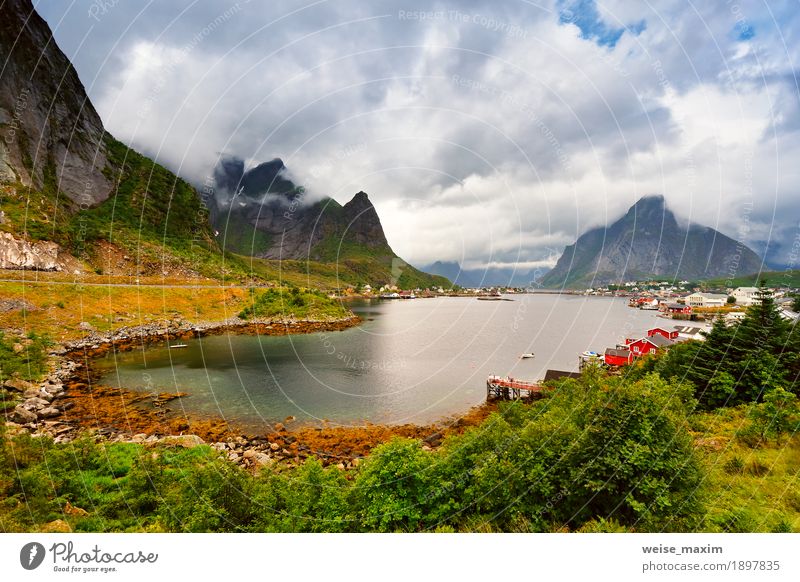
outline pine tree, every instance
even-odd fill
[[[781,317],[780,312],[774,300],[772,291],[766,287],[766,281],[762,279],[754,298],[754,303],[748,308],[746,316],[738,327],[736,344],[737,348],[746,352],[754,352],[765,348],[776,355],[784,349],[788,338],[789,324]]]

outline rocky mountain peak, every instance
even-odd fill
[[[648,195],[641,198],[632,206],[628,210],[623,220],[626,222],[633,222],[639,226],[643,231],[652,232],[656,232],[668,228],[677,228],[677,221],[672,211],[666,206],[666,202],[663,195],[657,194],[655,195]]]
[[[367,194],[363,191],[359,191],[343,208],[344,219],[347,223],[347,235],[358,243],[372,248],[389,247],[378,215]]]
[[[599,285],[655,276],[668,279],[694,279],[753,274],[761,269],[761,260],[751,249],[711,228],[694,224],[681,227],[661,195],[643,197],[632,206],[624,216],[609,226],[593,229],[580,236],[575,244],[567,247],[554,268],[542,280],[543,285],[550,287],[578,287]]]

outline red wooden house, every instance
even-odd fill
[[[675,340],[679,336],[679,332],[676,330],[669,331],[659,327],[651,329],[647,331],[647,337],[652,337],[656,335],[660,335],[667,339],[671,340]]]
[[[647,330],[646,337],[635,339],[630,338],[625,340],[625,345],[619,345],[615,348],[607,348],[604,354],[604,361],[606,365],[613,366],[620,366],[632,363],[634,359],[648,354],[655,353],[662,349],[672,346],[678,338],[679,334],[678,330],[668,330],[658,327]]]
[[[692,308],[691,306],[679,303],[661,303],[660,310],[664,312],[669,314],[688,315],[692,315]]]
[[[606,365],[613,366],[620,366],[630,364],[633,360],[632,352],[627,348],[618,347],[616,348],[607,348],[604,354],[604,361]]]
[[[657,333],[653,335],[635,340],[631,339],[627,339],[626,342],[628,349],[632,352],[633,357],[637,357],[657,352],[661,349],[673,345],[673,341]]]

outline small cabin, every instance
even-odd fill
[[[675,341],[674,340],[679,337],[679,333],[676,329],[671,331],[658,327],[647,330],[647,337],[652,337],[656,335],[660,335],[667,339]]]
[[[679,303],[665,303],[667,304],[662,304],[664,312],[671,314],[684,315],[692,315],[692,308],[691,306]]]
[[[632,352],[628,348],[619,347],[615,348],[607,348],[604,354],[604,360],[607,366],[621,366],[629,364],[632,362],[633,358]]]
[[[630,339],[626,340],[627,347],[631,352],[633,357],[637,357],[655,353],[664,348],[670,347],[675,342],[659,334],[658,334],[634,340]]]

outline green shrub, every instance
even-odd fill
[[[46,335],[29,334],[25,340],[17,340],[5,337],[4,333],[0,330],[0,381],[16,375],[25,380],[32,381],[39,381],[47,370],[47,350],[53,344]],[[22,345],[23,349],[19,351],[14,350],[15,344]]]
[[[365,530],[385,532],[398,531],[415,531],[425,526],[429,515],[430,501],[429,490],[437,485],[432,481],[432,456],[421,449],[421,442],[405,439],[396,439],[388,443],[377,447],[367,459],[357,477],[353,494],[355,508],[359,522]]]
[[[744,461],[739,456],[735,456],[726,461],[723,466],[723,470],[730,475],[740,474],[744,472],[745,465]]]
[[[350,491],[350,485],[340,470],[333,468],[324,468],[317,459],[309,459],[294,471],[262,470],[254,491],[252,502],[257,509],[254,524],[254,530],[264,532],[338,532],[347,531],[349,524],[348,516],[349,510],[347,497]]]
[[[240,312],[239,316],[244,319],[255,318],[278,318],[339,319],[353,314],[344,307],[340,301],[332,299],[325,294],[317,290],[301,290],[295,287],[288,291],[283,288],[272,288],[254,297],[251,304]]]
[[[721,531],[731,533],[750,533],[758,531],[760,526],[760,520],[747,509],[738,509],[727,512],[717,519],[717,525]]]

